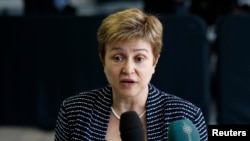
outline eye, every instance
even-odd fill
[[[117,62],[119,62],[123,60],[123,57],[120,55],[116,55],[113,57],[113,61],[114,60]]]
[[[145,59],[145,57],[141,56],[137,56],[136,59],[137,62],[143,62]]]

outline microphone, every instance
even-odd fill
[[[123,141],[144,141],[144,129],[141,121],[138,115],[135,111],[128,111],[121,114],[119,129],[120,131],[120,136],[122,140]]]
[[[186,119],[181,119],[183,120],[177,120],[170,123],[168,131],[168,141],[200,141],[200,136],[198,131],[194,124],[190,120]]]

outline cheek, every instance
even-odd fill
[[[143,69],[145,70],[141,70],[145,73],[142,75],[145,75],[145,79],[146,77],[149,78],[147,77],[152,77],[152,75],[153,75],[155,71],[155,67],[153,66],[149,66],[146,68]]]
[[[107,64],[104,66],[104,73],[105,73],[107,77],[118,75],[119,70],[117,70],[119,69],[114,67],[114,66]]]

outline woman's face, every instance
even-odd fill
[[[150,81],[152,76],[155,71],[156,64],[157,64],[158,58],[156,58],[156,63],[154,63],[154,59],[153,55],[152,48],[149,42],[142,40],[134,40],[125,42],[109,45],[106,48],[106,54],[103,61],[105,74],[109,83],[112,87],[113,94],[121,96],[132,97],[137,95],[142,94],[148,93],[148,84]]]

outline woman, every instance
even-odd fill
[[[59,113],[56,125],[55,133],[55,140],[98,140],[117,141],[121,140],[119,129],[119,125],[120,115],[127,111],[135,111],[139,116],[144,127],[145,140],[151,141],[167,139],[168,127],[171,122],[180,119],[189,119],[194,123],[198,130],[202,141],[207,140],[207,133],[205,121],[202,112],[200,108],[185,100],[170,94],[161,91],[150,83],[151,78],[155,71],[156,66],[159,59],[162,46],[162,42],[163,26],[157,17],[149,14],[144,13],[138,9],[132,8],[112,14],[104,19],[98,30],[99,56],[104,68],[104,72],[109,83],[106,87],[88,91],[70,97],[63,101]]]

